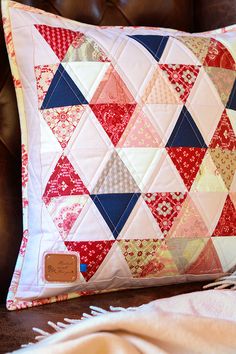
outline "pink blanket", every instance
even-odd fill
[[[174,297],[157,300],[137,308],[123,309],[112,308],[110,313],[100,309],[92,308],[92,316],[76,322],[61,330],[64,324],[50,324],[59,332],[49,336],[46,332],[38,330],[44,337],[40,342],[23,349],[19,353],[35,353],[98,354],[138,354],[143,353],[147,354],[172,353],[212,353],[217,354],[236,353],[236,291],[228,290],[210,290],[182,295]]]

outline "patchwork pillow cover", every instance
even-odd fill
[[[22,177],[24,228],[22,243],[8,296],[7,307],[11,310],[62,300],[85,294],[120,289],[215,278],[230,271],[236,264],[236,135],[236,44],[235,27],[202,34],[191,34],[158,28],[100,27],[82,24],[13,2],[3,1],[3,19],[6,40],[17,96],[22,132]]]

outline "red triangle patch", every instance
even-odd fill
[[[232,150],[236,149],[236,137],[232,127],[231,123],[227,114],[225,110],[224,111],[213,136],[211,142],[209,146],[211,148],[220,148],[227,149],[232,151]]]
[[[68,29],[61,28],[48,26],[46,25],[35,25],[35,26],[40,33],[61,61],[62,61],[68,49],[71,44],[75,39],[77,37],[77,33]]]
[[[208,50],[208,52],[203,63],[204,66],[206,66],[222,68],[233,70],[235,70],[236,68],[235,62],[232,56],[226,47],[220,42],[215,39],[211,38],[210,44]]]
[[[92,110],[104,129],[114,145],[116,146],[126,127],[134,111],[136,104],[94,104],[96,105],[90,104]]]
[[[80,263],[87,265],[87,270],[82,273],[87,282],[93,275],[94,275],[110,250],[115,240],[106,240],[104,241],[88,241],[90,242],[84,241],[77,242],[69,241],[65,241],[65,244],[68,250],[69,251],[78,252],[80,256]]]
[[[235,236],[236,234],[236,210],[233,204],[233,203],[228,195],[219,220],[217,225],[213,233],[213,236]]]
[[[186,199],[187,193],[175,192],[168,192],[164,193],[148,193],[143,196],[145,201],[159,225],[160,228],[164,236],[166,236],[172,226],[175,219],[178,215],[182,207],[184,200]]]
[[[129,104],[134,103],[134,99],[129,91],[127,87],[119,75],[113,67],[114,66],[110,66],[105,74],[96,91],[91,101],[91,104],[105,104],[103,103],[110,104],[114,103],[125,104]]]
[[[189,95],[198,75],[199,71],[199,67],[194,65],[171,64],[161,64],[163,65],[159,65],[159,66],[167,77],[170,82],[173,86],[183,103],[185,103]]]
[[[89,194],[87,189],[67,157],[62,155],[59,160],[48,182],[43,195],[43,199],[46,204],[50,203],[51,198],[64,196],[75,195]]]
[[[210,274],[221,273],[223,272],[220,260],[212,242],[212,240],[209,240],[204,248],[196,260],[191,264],[189,268],[186,269],[184,273],[187,274],[193,274],[197,275],[202,274]]]
[[[173,162],[174,163],[188,190],[190,190],[196,176],[198,172],[204,156],[206,152],[207,148],[189,147],[169,147],[171,148],[166,147],[166,149]]]

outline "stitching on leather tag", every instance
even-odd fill
[[[78,273],[78,257],[74,254],[52,253],[48,253],[45,255],[44,262],[44,277],[47,282],[61,282],[63,283],[68,282],[72,282],[76,281],[79,274]]]

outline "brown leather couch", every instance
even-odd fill
[[[143,25],[167,27],[193,32],[198,32],[212,29],[236,23],[236,0],[17,0],[20,2],[29,5],[79,21],[99,25]],[[21,190],[21,183],[20,128],[15,96],[3,35],[2,27],[0,25],[0,300],[4,302],[7,291],[14,267],[22,235]],[[134,306],[161,297],[189,291],[199,290],[202,284],[190,284],[150,289],[123,292],[73,300],[63,304],[56,304],[17,313],[6,313],[3,304],[0,308],[0,332],[2,326],[2,335],[0,353],[16,348],[25,341],[32,339],[33,335],[29,330],[32,326],[43,327],[48,319],[59,320],[65,317],[78,317],[87,306],[92,303],[106,307],[110,304],[121,306]],[[14,331],[15,340],[12,340],[10,333]]]

